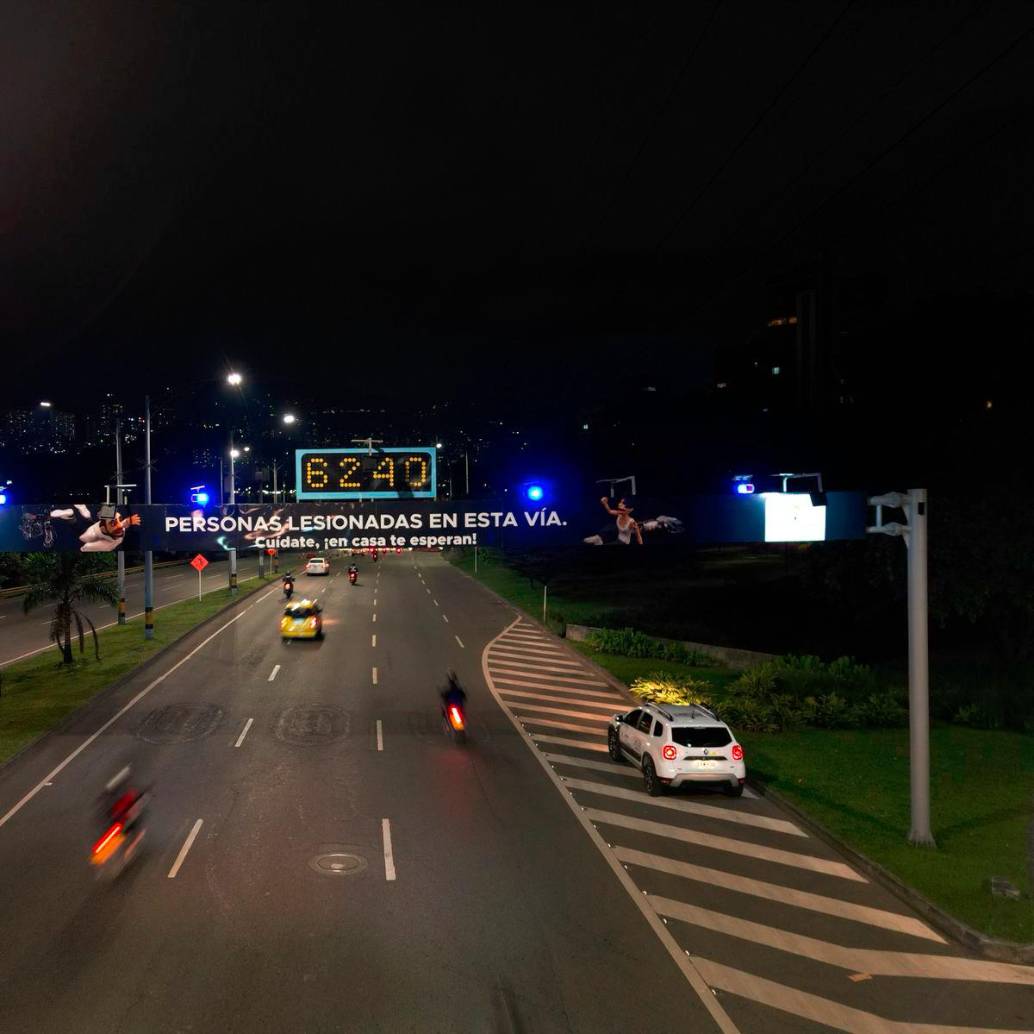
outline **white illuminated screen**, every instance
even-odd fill
[[[791,542],[824,541],[826,532],[826,506],[813,506],[809,495],[798,493],[765,493],[763,497],[765,505],[765,542]]]

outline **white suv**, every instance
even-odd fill
[[[305,571],[307,575],[329,575],[330,571],[329,561],[321,557],[313,557],[308,560],[306,564]]]
[[[700,705],[674,706],[646,703],[632,711],[614,716],[608,729],[608,752],[613,761],[620,762],[627,759],[641,768],[646,792],[652,796],[661,796],[667,786],[677,787],[686,782],[721,783],[725,793],[736,798],[742,794],[745,780],[744,752],[728,727],[709,709]]]

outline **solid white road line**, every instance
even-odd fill
[[[394,881],[396,878],[396,873],[393,855],[390,824],[389,819],[385,818],[382,821],[382,830],[386,881]]]
[[[495,681],[500,687],[500,691],[505,691],[507,686],[516,686],[548,690],[553,692],[609,701],[616,703],[616,712],[626,712],[628,708],[628,701],[613,691],[591,690],[582,689],[570,686],[561,686],[543,682],[533,682],[495,675]]]
[[[529,636],[521,634],[507,634],[499,640],[500,645],[504,644],[516,646],[524,646],[530,648],[551,649],[557,652],[563,652],[560,648],[550,645],[550,640],[542,636]]]
[[[605,687],[609,684],[598,679],[584,678],[580,676],[568,675],[553,672],[549,672],[548,677],[557,681],[570,682],[576,685],[592,685]],[[492,674],[505,674],[523,676],[534,678],[541,678],[546,677],[546,673],[511,667],[505,667],[497,666],[495,662],[490,661]]]
[[[505,640],[498,640],[492,647],[493,653],[498,651],[513,652],[530,655],[545,655],[551,657],[559,657],[568,656],[562,649],[551,647],[533,647],[520,643],[511,643]]]
[[[526,725],[540,726],[582,733],[588,736],[601,737],[601,727],[592,727],[528,715],[513,715],[515,720]]]
[[[706,886],[717,886],[740,893],[922,938],[944,944],[946,940],[917,918],[767,882],[619,846],[614,849],[619,859],[624,863],[652,869],[702,883]]]
[[[372,667],[372,684],[377,686],[378,682],[378,670],[376,666]]]
[[[507,704],[515,713],[529,711],[538,714],[557,715],[563,717],[579,719],[606,724],[610,721],[609,711],[599,714],[586,711],[578,711],[570,709],[552,707],[515,701],[505,700]],[[523,713],[517,716],[524,718]]]
[[[371,646],[376,648],[377,644],[377,638],[376,634],[373,634],[371,638]]]
[[[1034,967],[962,957],[846,947],[674,900],[650,895],[648,900],[658,913],[698,926],[850,971],[880,976],[988,982],[1034,986]]]
[[[607,745],[594,741],[584,741],[544,734],[532,733],[530,738],[537,743],[546,743],[575,748],[600,753],[607,753]],[[546,757],[551,756],[544,754]]]
[[[1022,1034],[1016,1030],[920,1024],[909,1021],[892,1020],[742,971],[716,963],[698,956],[692,961],[710,986],[732,994],[849,1034],[954,1034]]]
[[[605,796],[634,801],[641,804],[658,807],[720,821],[749,826],[773,832],[807,838],[808,834],[792,823],[787,821],[737,810],[733,807],[722,807],[674,798],[644,798],[642,793],[604,784],[573,778],[564,780],[569,787]]]
[[[182,846],[178,855],[173,865],[168,874],[169,879],[175,878],[202,826],[203,820],[199,818],[195,823]]]
[[[5,814],[0,819],[0,828],[4,825],[28,803],[44,786],[53,781],[58,774],[101,735],[169,676],[190,660],[205,646],[242,617],[256,605],[279,591],[274,589],[243,609],[204,640],[179,661],[147,685],[113,716],[86,739]]]
[[[499,692],[507,698],[515,697],[546,701],[556,703],[564,703],[586,707],[593,707],[601,709],[609,715],[615,714],[613,704],[603,700],[596,700],[571,697],[555,694],[536,693],[514,690],[501,686]]]
[[[532,749],[544,770],[570,808],[572,813],[645,919],[718,1027],[722,1034],[738,1034],[738,1029],[717,999],[693,962],[680,947],[667,927],[648,904],[626,871],[613,855],[603,838],[579,807],[574,804],[572,796],[566,792],[563,783],[539,751]],[[489,645],[482,653],[482,672],[486,683],[504,712],[530,748],[535,748],[534,739],[509,709],[504,706],[493,681],[488,664]]]
[[[274,681],[281,667],[281,664],[275,664],[269,676],[267,681],[271,682]]]
[[[544,752],[543,756],[555,765],[559,765],[603,771],[613,775],[629,778],[639,781],[641,777],[639,770],[628,764],[618,764],[611,761],[599,761],[563,754]]]
[[[377,751],[383,751],[383,737],[382,722],[379,718],[376,722],[376,735]]]
[[[558,678],[575,680],[581,678],[594,676],[592,672],[578,665],[561,667],[559,663],[536,663],[540,661],[537,657],[534,663],[525,658],[499,657],[494,654],[490,659],[491,666],[504,665],[510,668],[519,668],[538,677],[553,675]]]
[[[856,882],[867,883],[867,879],[842,862],[765,846],[750,842],[705,833],[695,830],[637,818],[629,815],[588,808],[583,813],[592,821],[676,840],[696,846],[726,852],[801,869],[825,874]]]
[[[461,648],[465,648],[463,643],[459,636],[458,635],[454,635],[454,637],[460,647]]]
[[[235,744],[235,748],[239,748],[243,742],[253,722],[254,718],[249,718]]]

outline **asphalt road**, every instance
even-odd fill
[[[265,590],[201,631],[0,772],[0,1030],[7,1032],[361,1031],[582,1032],[671,1030],[896,1032],[1034,1028],[1034,969],[971,960],[764,800],[685,792],[649,800],[628,768],[612,765],[601,750],[603,719],[619,698],[590,668],[434,555],[408,554],[362,565],[360,585],[350,588],[339,563],[330,579],[301,579],[302,592],[319,593],[327,620],[323,642],[283,644],[278,637],[279,592]],[[97,832],[93,799],[104,781],[128,758],[156,789],[144,853],[116,882],[96,882],[85,860]],[[440,732],[435,683],[454,667],[469,693],[470,743],[457,747]]]
[[[42,606],[28,614],[23,612],[22,596],[0,599],[0,665],[40,652],[49,646],[50,607]],[[194,569],[185,564],[181,566],[155,568],[155,607],[159,607],[198,595],[198,576]],[[127,615],[131,617],[143,612],[143,571],[126,574],[126,597]],[[202,573],[202,593],[228,586],[228,561],[213,561]],[[100,628],[117,622],[117,608],[104,604],[85,604],[81,611]],[[241,557],[238,561],[238,580],[257,574],[257,557]]]

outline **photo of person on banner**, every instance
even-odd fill
[[[595,534],[584,538],[583,542],[590,545],[599,546],[610,544],[630,545],[634,539],[637,545],[644,545],[642,532],[664,531],[677,534],[683,530],[682,522],[678,518],[663,515],[641,522],[632,517],[634,507],[628,505],[625,497],[618,498],[612,507],[607,497],[601,497],[600,502],[606,512],[615,519],[614,526],[608,525]]]
[[[50,511],[50,518],[75,525],[80,532],[78,536],[81,552],[108,552],[116,550],[124,543],[126,530],[130,527],[140,525],[140,515],[129,515],[124,518],[112,505],[103,505],[99,507],[95,519],[86,504],[79,503],[69,508],[54,509]]]

